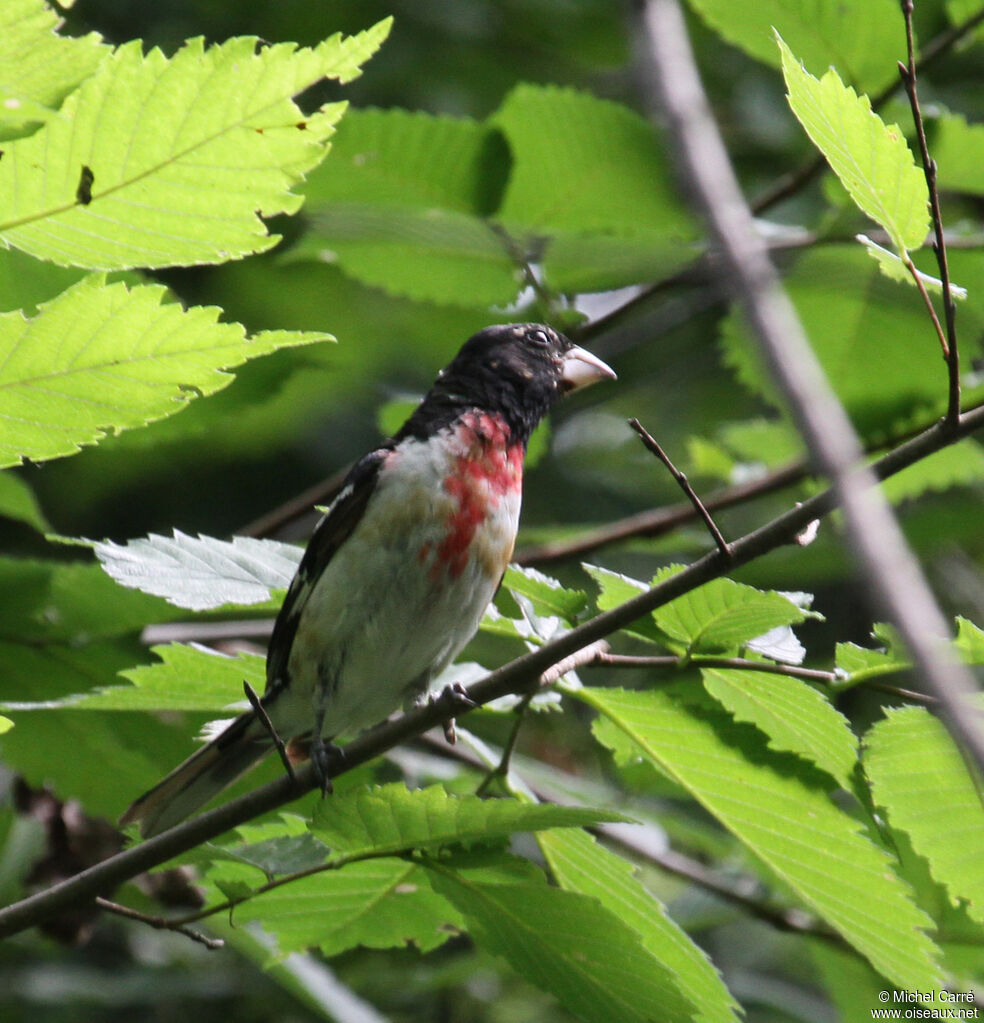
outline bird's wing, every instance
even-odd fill
[[[360,521],[376,485],[380,467],[391,449],[382,447],[367,454],[356,463],[347,475],[340,491],[313,533],[277,618],[268,649],[266,698],[273,696],[286,682],[287,664],[299,621],[308,598],[326,566]]]

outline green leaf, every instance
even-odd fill
[[[430,874],[417,863],[388,857],[350,862],[340,869],[330,869],[292,881],[235,907],[234,918],[239,924],[257,920],[276,940],[281,955],[317,945],[327,957],[360,945],[371,948],[390,948],[412,944],[424,953],[444,943],[464,922],[460,913],[432,888]],[[467,874],[498,883],[527,880],[538,871],[527,861],[499,853],[469,857]],[[219,863],[206,876],[206,892],[232,882],[252,888],[262,880],[254,867],[241,863]]]
[[[598,584],[600,592],[595,604],[599,611],[607,611],[637,596],[649,588],[645,583],[622,574],[597,566],[582,562],[582,569]],[[637,637],[648,641],[662,644],[667,639],[655,626],[651,616],[646,615],[627,626],[624,631]]]
[[[355,279],[416,300],[458,304],[495,303],[505,305],[515,300],[521,281],[507,246],[481,217],[492,206],[487,194],[497,171],[492,130],[480,122],[393,109],[352,111],[346,115],[333,142],[331,160],[313,172],[305,187],[310,234],[286,257],[290,259],[313,257],[335,263]]]
[[[196,394],[208,395],[225,387],[235,378],[224,370],[280,348],[307,344],[324,339],[324,335],[271,330],[247,339],[240,324],[218,324],[219,309],[165,304],[166,289],[156,284],[130,288],[121,283],[105,285],[103,275],[91,275],[42,307],[38,315],[27,320],[18,312],[0,314],[0,466],[16,464],[21,458],[42,460],[75,453],[84,445],[97,443],[109,432],[140,426],[181,411]]]
[[[975,195],[984,195],[984,124],[968,124],[965,118],[957,114],[948,112],[936,120],[935,134],[932,145],[932,153],[937,165],[937,181],[940,189]]]
[[[728,1023],[735,1020],[737,1005],[706,955],[667,914],[665,908],[637,879],[632,865],[597,842],[591,835],[579,830],[541,832],[537,840],[551,872],[561,886],[597,898],[602,905],[639,934],[651,959],[647,971],[658,981],[665,982],[667,971],[674,980],[667,985],[672,999],[678,988],[695,1010],[695,1023]]]
[[[852,790],[852,778],[857,761],[857,741],[848,722],[820,692],[797,678],[762,672],[722,668],[701,668],[704,688],[738,720],[752,723],[768,736],[770,748],[803,756],[832,776],[843,789]]]
[[[692,5],[715,31],[756,59],[774,67],[780,67],[780,58],[775,49],[773,30],[777,31],[808,66],[819,73],[834,64],[848,80],[865,89],[874,90],[897,80],[896,63],[905,46],[902,21],[896,4],[889,0],[866,0],[862,3],[844,3],[839,0],[801,0],[791,3],[786,0],[692,0]]]
[[[966,663],[973,665],[984,664],[984,631],[971,621],[961,616],[957,616],[956,620],[958,632],[954,644],[959,654]]]
[[[242,684],[247,680],[257,692],[262,693],[266,682],[265,656],[241,652],[232,657],[204,647],[173,643],[151,648],[161,662],[127,669],[119,673],[131,682],[130,686],[101,687],[79,698],[70,697],[65,705],[78,709],[93,710],[176,711],[200,711],[218,713],[247,707]],[[233,705],[243,703],[242,708]]]
[[[872,726],[865,739],[865,766],[876,802],[886,810],[892,827],[906,831],[916,852],[927,858],[935,880],[945,885],[954,904],[965,899],[969,916],[984,924],[984,875],[980,869],[984,858],[984,811],[980,778],[971,777],[966,761],[942,724],[923,707],[885,708],[885,719]]]
[[[245,606],[261,604],[271,599],[271,591],[288,588],[303,553],[299,548],[275,541],[241,537],[226,541],[204,536],[192,537],[175,530],[172,538],[154,534],[119,545],[112,541],[94,542],[92,546],[105,571],[121,585],[165,598],[171,604],[193,610],[205,610],[231,604]]]
[[[48,532],[51,527],[47,522],[32,490],[26,483],[11,472],[0,472],[0,517],[22,522],[41,532]]]
[[[513,799],[481,799],[475,796],[451,796],[440,786],[408,791],[402,783],[361,790],[319,804],[311,826],[316,836],[331,848],[333,853],[354,856],[407,852],[417,849],[434,849],[445,845],[495,841],[517,832],[534,831],[552,827],[580,827],[604,821],[625,820],[622,815],[606,810],[522,803]]]
[[[665,975],[658,976],[637,932],[592,897],[539,884],[480,884],[435,864],[430,866],[432,885],[461,912],[476,943],[506,960],[522,977],[555,996],[581,1020],[603,1023],[652,1023],[653,1019],[668,1023],[692,1019],[687,1002],[678,992],[667,991]]]
[[[542,615],[557,615],[571,624],[587,606],[588,602],[587,594],[581,590],[566,589],[555,579],[533,568],[511,565],[506,571],[503,581],[505,588],[515,594],[520,594],[531,601],[536,612]]]
[[[777,36],[790,107],[814,143],[821,151],[839,179],[861,210],[883,227],[900,253],[919,248],[925,240],[929,228],[928,191],[923,171],[916,166],[903,134],[897,125],[886,126],[871,108],[870,100],[844,85],[834,69],[829,69],[819,81],[805,70],[781,38]]]
[[[338,202],[329,206],[308,210],[315,231],[291,254],[338,264],[346,273],[363,282],[418,302],[429,301],[466,306],[478,304],[510,305],[516,297],[523,281],[502,240],[480,218],[456,211],[437,208],[391,208],[387,206]]]
[[[859,432],[866,438],[883,440],[887,431],[931,418],[945,409],[946,381],[939,346],[918,296],[886,280],[866,254],[856,246],[827,246],[802,255],[785,279],[786,287],[827,377]],[[722,334],[726,362],[735,368],[743,383],[781,409],[785,404],[760,361],[754,341],[739,314],[735,311],[725,319]],[[984,321],[970,301],[960,311],[961,330],[978,331],[984,329]]]
[[[805,766],[761,747],[754,730],[676,704],[664,693],[583,688],[573,695],[594,707],[636,744],[645,757],[673,778],[718,819],[887,978],[900,987],[926,990],[940,984],[934,946],[921,930],[931,922],[911,901],[911,892],[893,870],[888,856],[861,832],[858,823],[836,807]]]
[[[712,581],[672,601],[652,613],[659,629],[692,652],[716,652],[734,650],[773,629],[803,621],[810,615],[784,595],[773,591],[764,591],[724,578]],[[680,570],[680,566],[670,566],[656,575],[654,586]]]
[[[882,487],[887,498],[894,503],[915,499],[927,493],[941,493],[953,487],[979,485],[984,479],[984,451],[979,442],[972,438],[966,439],[935,452],[883,482]]]
[[[66,95],[91,74],[110,51],[95,32],[79,38],[60,37],[55,31],[60,22],[56,12],[41,0],[5,0],[0,7],[0,66],[3,70],[3,81],[0,85],[0,139],[10,138],[32,122],[44,121],[51,117]]]
[[[14,725],[13,721],[6,717],[0,716],[0,735],[12,728]]]
[[[290,98],[326,77],[348,82],[384,40],[391,22],[384,21],[363,33],[343,40],[339,34],[310,49],[281,43],[257,49],[256,38],[236,38],[206,50],[201,39],[189,41],[169,60],[157,48],[144,55],[139,40],[120,47],[64,102],[60,114],[32,137],[9,144],[0,163],[0,235],[9,244],[56,263],[100,269],[220,262],[270,248],[279,239],[268,234],[260,216],[296,211],[302,199],[290,189],[319,161],[345,105],[333,102],[306,117]]]

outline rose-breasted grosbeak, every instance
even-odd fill
[[[533,429],[561,394],[615,374],[608,366],[549,327],[533,324],[491,326],[469,339],[398,433],[356,463],[311,539],[276,621],[267,656],[267,684],[262,704],[277,735],[287,740],[311,733],[316,770],[331,737],[381,721],[400,705],[416,701],[473,636],[510,560],[518,525],[524,453]],[[132,805],[120,820],[125,825],[139,820],[144,837],[162,832],[192,813],[266,755],[274,745],[270,729],[249,710]]]

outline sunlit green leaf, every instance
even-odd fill
[[[916,166],[903,134],[897,125],[886,126],[871,108],[870,100],[844,85],[835,70],[829,69],[819,81],[805,70],[782,39],[777,37],[790,107],[859,207],[885,230],[900,253],[919,248],[925,240],[929,228],[928,191],[923,171]]]
[[[155,284],[129,288],[121,283],[107,285],[97,273],[82,280],[27,320],[18,312],[0,314],[0,465],[13,465],[22,459],[42,460],[75,453],[83,445],[94,444],[109,433],[146,424],[181,411],[194,396],[210,394],[227,386],[235,378],[224,370],[283,347],[307,344],[324,339],[325,335],[272,331],[247,338],[241,325],[217,322],[220,309],[165,303],[166,289]]]

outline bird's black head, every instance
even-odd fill
[[[425,437],[451,422],[465,409],[476,408],[503,416],[512,438],[525,444],[536,425],[561,395],[606,377],[614,378],[615,374],[607,365],[547,325],[526,323],[491,326],[472,336],[462,347],[455,359],[442,371],[421,405],[402,428],[397,439],[409,435]]]

